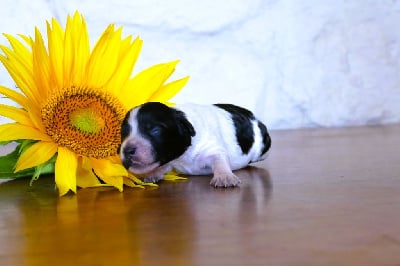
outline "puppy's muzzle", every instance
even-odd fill
[[[129,145],[125,147],[124,147],[122,152],[123,158],[123,162],[122,162],[125,168],[129,169],[129,168],[131,165],[132,161],[136,161],[137,159],[136,153],[137,149],[137,147],[133,145]]]

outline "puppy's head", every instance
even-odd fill
[[[191,144],[191,139],[195,132],[191,124],[186,118],[184,113],[180,111],[157,102],[150,102],[144,104],[129,111],[122,124],[121,133],[121,138],[122,144],[119,152],[122,161],[125,168],[137,174],[146,174],[154,169],[175,159],[182,155]]]

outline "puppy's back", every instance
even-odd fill
[[[193,140],[197,148],[204,149],[210,152],[217,149],[221,146],[225,147],[225,151],[229,157],[232,169],[238,169],[243,167],[249,163],[265,159],[267,152],[271,145],[271,140],[266,127],[263,123],[256,119],[252,112],[244,108],[235,105],[229,104],[199,105],[195,104],[184,104],[175,106],[186,113],[187,117],[197,130],[196,135]]]
[[[257,159],[254,159],[250,162],[253,162],[264,159],[264,157],[268,151],[271,145],[271,139],[268,132],[267,127],[261,121],[256,118],[252,112],[242,107],[231,104],[213,104],[219,108],[220,108],[229,113],[233,122],[235,129],[236,140],[239,145],[241,149],[243,154],[248,154],[252,151],[259,155],[256,155]]]

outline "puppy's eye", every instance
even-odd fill
[[[152,136],[159,136],[161,134],[162,130],[161,126],[155,126],[151,128],[149,132]]]

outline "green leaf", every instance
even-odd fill
[[[55,171],[55,160],[51,159],[49,162],[42,164],[36,167],[35,166],[35,171],[31,179],[30,184],[31,186],[35,180],[36,181],[42,174],[47,174],[54,173]],[[55,157],[56,156],[52,157],[55,158]]]
[[[15,173],[14,172],[15,165],[19,157],[19,147],[17,147],[14,151],[4,156],[0,156],[0,178],[16,178],[30,176],[34,173],[34,169],[29,169],[25,170]]]
[[[27,139],[29,140],[23,140],[21,141],[19,147],[18,145],[19,151],[20,155],[21,154],[29,148],[35,143],[38,141],[34,140],[31,140]]]
[[[28,146],[32,144],[32,143],[25,142],[20,144],[16,147],[14,151],[4,156],[0,156],[0,179],[9,179],[25,177],[32,177],[32,182],[37,179],[42,174],[49,174],[54,173],[54,166],[55,158],[50,159],[49,161],[43,164],[36,167],[24,170],[14,173],[15,165],[20,155],[20,151],[24,150]]]
[[[13,141],[0,141],[0,145],[6,145],[12,142]]]

